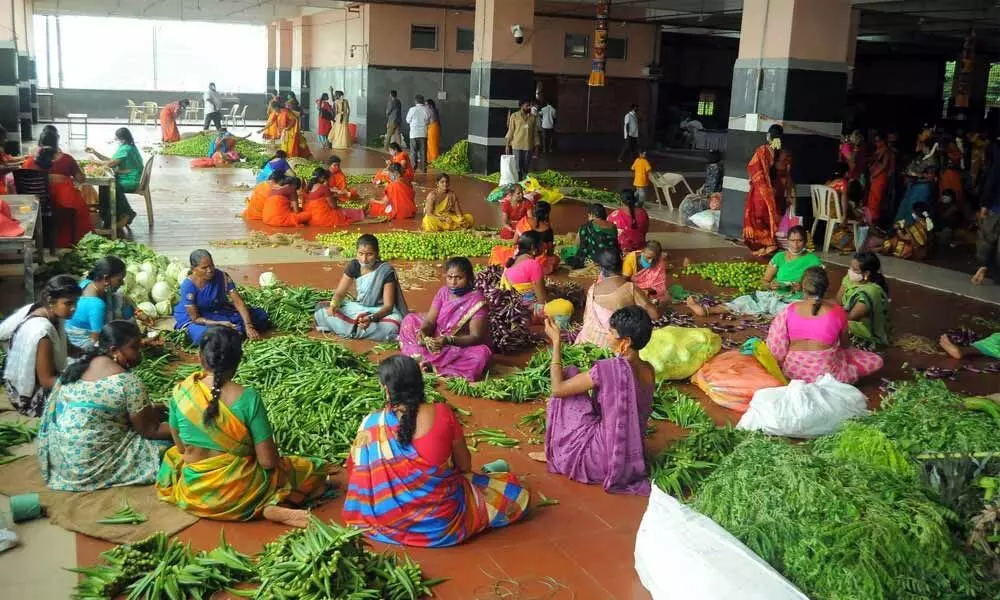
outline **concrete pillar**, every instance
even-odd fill
[[[276,32],[275,45],[275,74],[276,90],[283,96],[292,91],[291,80],[293,37],[292,21],[282,20],[274,24]]]
[[[849,48],[856,42],[850,37],[852,14],[851,0],[744,0],[739,56],[734,68],[720,230],[725,235],[741,238],[745,203],[749,185],[746,167],[755,149],[765,142],[767,128],[776,123],[784,127],[783,146],[792,156],[792,179],[796,184],[799,215],[808,213],[808,185],[826,181],[836,156],[847,89]]]
[[[290,83],[291,90],[297,95],[302,110],[301,129],[305,131],[310,129],[310,116],[313,106],[312,97],[310,91],[310,75],[309,71],[310,51],[305,40],[303,28],[309,26],[308,17],[299,17],[291,20],[291,50]]]
[[[278,35],[278,29],[277,24],[273,23],[267,26],[267,86],[268,91],[277,90],[277,57]]]
[[[535,34],[534,19],[535,0],[476,0],[475,36],[469,95],[469,158],[474,172],[481,173],[496,172],[499,168],[499,157],[503,152],[508,114],[517,108],[520,100],[531,98],[535,91],[532,42]],[[511,31],[512,25],[520,25],[524,38],[518,43]]]

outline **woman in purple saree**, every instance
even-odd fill
[[[549,472],[562,474],[581,483],[601,483],[606,492],[642,495],[650,495],[650,484],[643,442],[646,423],[651,413],[655,376],[654,367],[639,358],[639,351],[650,341],[652,322],[644,310],[635,305],[614,311],[610,319],[609,346],[615,350],[617,357],[598,361],[588,372],[579,373],[574,369],[563,370],[561,364],[561,341],[559,327],[551,319],[546,322],[546,332],[553,346],[550,371],[552,394],[547,407],[544,456],[532,452],[531,458],[547,462]]]
[[[402,353],[415,359],[426,369],[443,376],[462,377],[473,382],[481,377],[493,354],[487,342],[489,337],[487,303],[482,293],[473,286],[474,277],[472,263],[465,257],[456,257],[448,260],[445,266],[446,286],[441,288],[435,296],[430,309],[425,315],[410,312],[402,321],[399,336]]]

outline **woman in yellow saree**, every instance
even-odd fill
[[[278,455],[263,403],[255,390],[245,388],[231,381],[242,357],[241,336],[234,328],[211,327],[200,342],[201,365],[205,371],[194,374],[176,387],[169,408],[169,425],[175,445],[164,454],[157,480],[158,498],[199,517],[233,521],[246,521],[257,517],[292,526],[305,527],[310,519],[307,511],[279,506],[286,504],[299,505],[322,496],[327,490],[328,465],[320,459]]]
[[[285,151],[288,157],[292,157],[311,158],[311,154],[306,141],[301,132],[300,119],[300,114],[287,105],[279,112],[278,121],[278,126],[281,133],[281,143],[280,148]]]
[[[464,213],[455,192],[450,189],[450,176],[442,173],[438,178],[436,188],[429,193],[425,202],[422,229],[429,232],[448,231],[473,228],[474,224],[474,217],[469,213]]]
[[[279,119],[284,109],[283,99],[275,97],[269,102],[267,112],[267,119],[264,128],[259,130],[264,140],[276,140],[280,138],[281,134],[281,130],[279,127]]]

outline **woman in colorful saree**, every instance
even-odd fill
[[[273,157],[264,164],[256,177],[256,181],[258,184],[268,180],[273,172],[278,172],[283,175],[293,169],[287,160],[287,155],[283,150],[278,150]]]
[[[462,377],[470,381],[476,381],[482,376],[493,354],[489,346],[488,307],[485,297],[473,284],[474,278],[472,263],[466,257],[453,257],[445,263],[445,286],[438,291],[433,300],[429,311],[424,315],[412,311],[403,319],[399,336],[402,353],[415,359],[427,370],[442,376]]]
[[[888,285],[881,271],[880,261],[873,252],[858,252],[853,257],[848,271],[841,283],[836,298],[847,312],[849,332],[854,337],[876,346],[887,346],[889,342],[890,321]]]
[[[379,366],[379,377],[387,396],[386,407],[367,416],[360,426],[347,463],[348,483],[342,516],[345,523],[363,529],[368,537],[378,542],[417,547],[443,547],[457,545],[491,528],[504,527],[523,518],[528,509],[529,493],[512,473],[473,473],[471,455],[467,446],[462,426],[446,404],[426,402],[422,374],[418,364],[410,357],[399,355],[386,358]]]
[[[790,202],[794,202],[794,185],[791,179],[791,155],[782,149],[783,128],[776,124],[770,127],[767,134],[767,143],[757,148],[747,167],[750,180],[750,189],[747,196],[744,217],[743,239],[745,244],[758,256],[765,256],[774,253],[777,249],[777,235],[778,227],[787,206]]]
[[[545,276],[549,276],[559,267],[560,257],[555,255],[555,237],[550,220],[551,206],[548,202],[541,200],[535,204],[532,212],[518,221],[514,230],[515,236],[515,246],[505,245],[497,245],[492,249],[487,264],[505,266],[508,260],[516,254],[516,242],[525,231],[535,231],[541,236],[542,252],[536,259],[539,263]]]
[[[656,241],[648,241],[643,249],[628,253],[623,260],[622,274],[633,282],[637,288],[643,291],[658,304],[662,301],[669,301],[667,295],[666,277],[668,265],[668,258],[660,243]]]
[[[408,153],[402,149],[398,143],[394,142],[389,144],[389,150],[390,158],[385,161],[386,167],[374,176],[372,183],[377,184],[387,184],[391,181],[390,172],[390,168],[392,164],[396,164],[400,165],[402,178],[409,182],[413,181],[414,169]]]
[[[502,224],[500,230],[500,238],[507,240],[514,239],[519,235],[516,231],[517,224],[534,210],[535,202],[525,197],[523,187],[520,183],[512,185],[509,192],[501,201],[501,216]]]
[[[280,148],[290,157],[311,158],[311,153],[304,137],[301,132],[300,113],[295,109],[290,100],[278,113],[277,124],[281,141]]]
[[[614,249],[603,249],[597,253],[596,262],[600,268],[600,275],[597,282],[590,287],[587,294],[582,327],[575,341],[576,344],[588,343],[608,348],[610,337],[610,318],[619,309],[631,306],[637,306],[643,309],[653,322],[661,316],[656,306],[637,285],[622,275],[622,258]]]
[[[543,253],[541,235],[537,232],[532,230],[522,233],[517,242],[515,255],[508,260],[500,280],[500,288],[514,291],[520,294],[523,302],[532,307],[533,319],[539,322],[543,314],[545,304],[548,300],[543,268],[537,259]]]
[[[633,189],[625,189],[621,193],[623,207],[614,210],[608,217],[608,221],[616,226],[618,230],[618,241],[621,251],[625,253],[642,249],[645,244],[649,226],[649,216],[645,209],[637,205],[637,199]]]
[[[131,300],[121,293],[120,288],[126,276],[126,264],[116,256],[107,256],[96,261],[87,277],[80,281],[82,293],[73,316],[65,322],[65,330],[70,343],[83,350],[87,350],[99,341],[99,335],[106,324],[115,320],[138,318],[147,319],[145,315],[136,310]]]
[[[328,138],[332,128],[332,123],[335,117],[334,109],[330,102],[330,95],[324,92],[316,102],[317,110],[317,133],[319,143],[325,147],[329,144]]]
[[[930,253],[932,240],[930,235],[933,228],[933,222],[930,217],[929,206],[921,202],[913,205],[913,212],[904,220],[897,221],[895,231],[891,237],[883,242],[878,252],[904,259],[925,260]]]
[[[193,374],[175,388],[169,404],[169,427],[174,444],[163,457],[156,482],[158,498],[198,517],[230,521],[247,521],[258,517],[289,526],[306,527],[310,513],[280,505],[299,505],[322,496],[327,490],[328,465],[320,459],[294,456],[279,457],[265,407],[257,391],[232,382],[242,357],[242,338],[235,330],[222,327],[210,327],[199,343],[201,371]]]
[[[265,200],[261,214],[261,220],[263,224],[273,227],[296,227],[300,225],[303,218],[298,211],[299,189],[302,183],[300,179],[293,175],[285,177],[282,181],[281,193],[274,193]]]
[[[180,300],[174,309],[175,329],[186,330],[193,343],[197,345],[210,327],[219,326],[234,330],[252,340],[260,339],[260,332],[269,326],[268,316],[264,310],[247,306],[229,275],[220,269],[216,269],[211,254],[206,250],[201,249],[193,251],[189,257],[190,269],[188,276],[180,283]]]
[[[847,312],[835,301],[823,299],[830,285],[827,273],[821,266],[807,269],[801,281],[805,298],[788,306],[775,317],[770,326],[766,342],[767,346],[787,377],[812,383],[828,372],[842,383],[853,384],[861,378],[874,373],[883,366],[883,359],[878,354],[850,347]]]
[[[380,259],[378,240],[373,234],[362,234],[356,242],[356,258],[345,265],[344,271],[331,302],[320,304],[314,314],[318,330],[333,333],[349,339],[366,339],[376,341],[387,341],[397,339],[403,317],[409,312],[393,267]],[[355,301],[345,301],[352,283],[356,289]]]
[[[382,200],[373,199],[369,202],[368,211],[368,217],[377,218],[383,217],[390,220],[402,220],[411,218],[416,215],[415,192],[409,181],[403,176],[401,167],[398,163],[394,163],[389,166],[390,182],[385,188]]]
[[[607,212],[604,206],[599,203],[591,203],[588,207],[588,221],[579,228],[577,235],[577,246],[564,248],[560,253],[561,259],[572,269],[578,269],[584,267],[587,261],[594,261],[595,257],[599,251],[605,248],[611,248],[620,252],[617,227],[607,220]]]
[[[59,275],[49,280],[44,287],[37,302],[20,308],[0,323],[0,339],[7,353],[3,371],[3,383],[10,402],[16,410],[29,416],[39,416],[60,373],[66,369],[69,356],[79,356],[79,349],[68,342],[63,323],[73,316],[81,291],[76,278],[66,275]]]
[[[116,211],[119,222],[116,227],[129,226],[136,215],[127,200],[126,193],[136,193],[140,184],[144,167],[144,160],[129,129],[122,127],[115,131],[115,139],[119,145],[111,157],[105,156],[90,147],[86,148],[87,152],[93,155],[114,173],[116,189],[115,193]],[[101,187],[100,194],[100,215],[105,228],[110,228],[110,190]]]
[[[588,372],[579,372],[574,368],[563,369],[561,362],[561,333],[554,321],[547,319],[545,329],[552,346],[552,360],[550,370],[552,395],[546,406],[545,453],[528,453],[531,459],[547,462],[549,472],[564,475],[580,483],[601,484],[606,492],[642,495],[650,494],[649,472],[646,465],[643,439],[647,421],[652,411],[652,397],[656,385],[654,368],[639,357],[639,352],[649,342],[652,332],[652,323],[647,313],[636,305],[616,310],[610,318],[609,339],[606,345],[615,351],[616,357],[597,361]]]
[[[271,100],[268,105],[266,124],[259,132],[264,140],[278,140],[281,136],[281,130],[279,123],[284,106],[284,101],[276,95]]]
[[[688,297],[687,304],[695,315],[704,317],[710,314],[720,314],[728,312],[740,314],[775,316],[792,302],[802,298],[800,281],[806,270],[812,267],[822,267],[822,261],[818,256],[806,250],[806,229],[801,226],[794,226],[788,230],[787,241],[787,249],[774,255],[769,263],[762,280],[762,290],[748,295],[738,297],[729,302],[708,307],[701,305],[695,297]]]
[[[424,207],[424,216],[422,220],[422,229],[429,232],[444,231],[473,228],[474,224],[473,216],[469,213],[464,213],[455,192],[450,189],[450,177],[446,173],[438,176],[436,188],[429,193],[426,199]]]
[[[341,209],[337,203],[339,195],[332,191],[329,184],[330,172],[326,169],[319,167],[314,170],[311,180],[308,184],[308,193],[305,198],[305,202],[301,212],[297,215],[299,223],[322,227],[344,227],[355,221],[363,220],[364,216],[362,209]]]
[[[177,125],[179,114],[189,106],[189,100],[182,99],[177,101],[166,104],[161,110],[159,117],[161,126],[161,141],[165,143],[180,141],[181,137]]]
[[[69,366],[61,375],[46,403],[38,433],[38,457],[43,478],[50,489],[70,491],[89,491],[117,486],[150,484],[156,481],[161,453],[169,446],[170,428],[163,420],[163,412],[151,403],[142,382],[131,370],[141,362],[140,342],[143,337],[134,322],[112,321],[101,328],[97,342],[79,361]]]
[[[21,168],[45,171],[48,175],[49,193],[53,205],[65,211],[73,211],[73,227],[64,226],[57,228],[54,234],[56,247],[67,248],[75,244],[93,229],[89,210],[83,196],[77,186],[85,181],[86,177],[76,160],[70,155],[62,152],[59,148],[59,132],[53,125],[46,125],[39,134],[38,147],[33,155],[24,160]],[[119,213],[119,217],[125,217],[124,213]]]

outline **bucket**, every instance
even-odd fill
[[[508,463],[503,459],[498,459],[491,462],[484,464],[482,468],[483,472],[488,473],[505,473],[510,471]]]
[[[37,519],[42,516],[42,509],[39,494],[35,493],[28,493],[10,497],[10,507],[12,519],[16,523]]]

